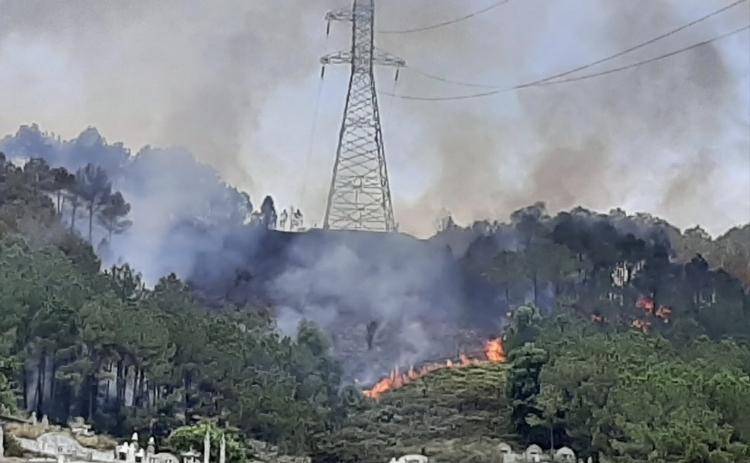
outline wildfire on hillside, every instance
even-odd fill
[[[503,343],[501,339],[493,339],[485,342],[483,358],[472,358],[462,353],[457,361],[448,360],[444,362],[431,363],[418,368],[410,367],[407,371],[403,372],[397,368],[392,371],[389,376],[381,380],[370,389],[364,392],[365,396],[372,398],[378,398],[388,391],[396,389],[405,385],[426,375],[431,372],[445,368],[458,368],[485,362],[494,363],[506,363],[506,357]]]
[[[653,297],[642,297],[636,302],[636,307],[644,310],[647,315],[653,315],[660,319],[665,323],[669,323],[672,312],[671,308],[661,304],[657,309]],[[645,332],[648,332],[652,324],[651,322],[644,320],[634,320],[632,326]]]

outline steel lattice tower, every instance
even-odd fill
[[[328,198],[323,229],[384,231],[389,232],[396,229],[385,157],[378,102],[373,69],[375,65],[393,66],[398,69],[406,64],[404,60],[376,49],[374,45],[374,0],[355,0],[351,9],[330,12],[325,16],[330,25],[330,21],[350,21],[352,25],[352,41],[350,49],[321,57],[321,62],[324,66],[328,64],[350,64],[351,75]]]

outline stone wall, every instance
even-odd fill
[[[107,463],[115,461],[114,449],[109,451],[105,451],[84,447],[72,436],[65,432],[52,432],[41,435],[36,439],[31,439],[16,437],[16,439],[23,449],[31,453],[57,458],[55,457],[62,455],[71,460],[93,461]]]

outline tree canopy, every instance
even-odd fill
[[[240,463],[252,453],[245,444],[250,438],[272,443],[284,452],[310,454],[314,461],[380,461],[385,453],[427,452],[442,461],[496,461],[499,441],[550,449],[567,446],[597,462],[738,462],[750,460],[750,234],[750,224],[713,239],[698,227],[682,232],[648,215],[598,214],[582,209],[550,215],[540,203],[514,212],[509,223],[473,227],[467,251],[458,253],[456,268],[466,294],[482,296],[460,306],[458,331],[490,331],[503,338],[508,364],[473,364],[466,369],[438,370],[376,400],[365,397],[359,388],[344,382],[341,359],[332,356],[330,338],[313,321],[301,320],[293,337],[281,335],[270,307],[242,302],[204,306],[190,286],[171,273],[147,288],[141,275],[127,264],[101,269],[101,246],[93,247],[95,225],[102,227],[108,241],[129,232],[131,206],[102,167],[86,163],[75,173],[34,158],[20,167],[0,155],[0,406],[12,413],[34,412],[60,424],[81,416],[99,432],[124,437],[135,431],[177,451],[198,444],[204,433],[227,433],[230,463]],[[266,234],[278,221],[273,200],[268,196],[254,219]],[[211,208],[206,214],[253,208],[246,196],[231,198],[243,207]],[[368,355],[374,355],[377,324],[368,319]],[[454,237],[461,231],[453,223],[444,229]]]

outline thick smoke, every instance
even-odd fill
[[[21,122],[34,122],[69,137],[88,125],[95,125],[109,136],[127,140],[129,145],[185,146],[201,160],[209,163],[229,182],[243,189],[268,188],[268,183],[255,184],[266,175],[278,175],[283,165],[278,153],[269,153],[250,143],[259,130],[258,118],[269,98],[283,83],[297,83],[315,69],[320,49],[305,38],[320,27],[327,2],[284,0],[269,2],[250,2],[231,0],[222,3],[179,0],[134,3],[127,1],[99,2],[84,0],[61,2],[0,0],[0,106],[14,110],[4,112],[0,125],[5,132]]]
[[[699,221],[715,231],[750,218],[750,104],[746,98],[748,55],[730,55],[731,47],[747,47],[747,33],[735,39],[707,46],[643,67],[595,79],[498,95],[489,100],[448,103],[403,102],[401,117],[420,121],[422,129],[418,136],[424,149],[416,152],[420,162],[433,167],[432,181],[416,202],[400,210],[402,219],[407,213],[425,219],[448,207],[460,221],[468,221],[485,217],[501,217],[532,200],[545,200],[553,211],[581,205],[604,211],[615,205],[655,212],[684,227]],[[428,46],[408,40],[408,56],[426,56],[419,62],[433,72],[461,80],[509,86],[562,72],[621,51],[723,6],[726,2],[590,2],[575,7],[567,2],[512,2],[483,19],[451,27],[453,32],[476,40],[464,59],[452,66],[430,65],[429,49],[436,50],[446,28],[420,35]],[[748,5],[742,5],[720,16],[632,54],[574,75],[600,71],[656,56],[748,24]],[[433,96],[482,92],[488,89],[457,89],[418,77],[404,80],[399,93]],[[454,111],[436,111],[437,104]],[[483,70],[479,76],[471,75],[476,68]]]
[[[234,185],[256,197],[271,191],[283,204],[294,203],[307,211],[312,224],[321,220],[347,79],[346,66],[326,73],[312,149],[308,148],[320,69],[318,55],[347,47],[349,27],[335,24],[326,42],[322,17],[327,10],[347,6],[349,1],[204,2],[179,0],[140,3],[79,1],[60,2],[0,0],[0,106],[7,109],[0,118],[0,132],[10,133],[21,123],[33,122],[70,138],[88,124],[129,145],[184,146]],[[381,100],[389,162],[399,222],[406,231],[428,234],[443,209],[449,209],[462,223],[484,218],[501,219],[520,205],[543,199],[554,210],[579,204],[602,211],[617,206],[653,212],[685,227],[700,221],[714,234],[750,218],[750,157],[747,32],[732,38],[636,69],[586,81],[503,94],[490,98],[438,103]],[[586,2],[513,1],[470,20],[420,33],[378,35],[378,46],[406,58],[416,68],[456,80],[509,86],[554,74],[612,54],[684,24],[726,4],[718,0],[673,2],[590,0]],[[384,0],[377,1],[379,30],[410,29],[454,18],[489,5],[488,1]],[[590,70],[598,71],[649,58],[745,25],[750,12],[746,3],[665,40]],[[396,88],[397,93],[428,96],[466,94],[486,90],[442,84],[405,70]],[[392,71],[378,73],[380,90],[392,90]]]
[[[425,360],[455,353],[445,350],[451,345],[445,341],[446,329],[452,331],[459,324],[464,301],[459,276],[450,255],[438,246],[418,241],[408,236],[341,232],[329,234],[309,234],[300,236],[283,252],[287,268],[270,281],[268,287],[277,309],[280,327],[287,332],[293,332],[300,318],[316,319],[328,333],[334,333],[334,350],[359,359],[349,367],[349,373],[360,380],[369,382],[396,365],[414,365]],[[370,322],[375,327],[373,349],[368,349],[367,326]]]
[[[174,272],[183,277],[188,277],[195,266],[197,255],[220,247],[225,236],[248,219],[252,208],[249,197],[224,183],[213,168],[197,163],[191,155],[180,149],[165,150],[145,147],[133,156],[121,143],[109,144],[96,129],[89,128],[72,140],[63,140],[44,133],[37,126],[23,126],[14,135],[0,139],[0,150],[16,161],[37,157],[43,158],[53,166],[61,166],[74,171],[90,163],[98,164],[106,169],[116,191],[120,191],[131,205],[132,228],[121,236],[115,236],[110,246],[111,252],[101,256],[105,265],[127,262],[145,275],[145,280],[152,284],[162,276]],[[184,231],[186,225],[211,227],[213,233],[208,235]],[[104,230],[97,229],[92,240],[95,247],[106,234]]]
[[[256,206],[270,192],[282,208],[290,203],[303,207],[309,225],[321,221],[349,69],[328,70],[321,85],[318,55],[347,47],[349,27],[335,24],[327,41],[323,13],[350,3],[319,0],[227,1],[162,0],[149,2],[71,0],[66,2],[0,0],[0,134],[15,133],[21,124],[35,122],[70,141],[45,136],[31,126],[0,143],[0,148],[15,157],[42,156],[53,164],[75,169],[90,161],[104,166],[133,207],[133,230],[114,240],[112,262],[122,257],[152,281],[170,271],[197,281],[242,280],[236,268],[250,266],[250,281],[262,281],[266,299],[275,304],[281,329],[291,333],[300,317],[311,317],[329,329],[348,322],[350,339],[335,339],[338,348],[350,341],[365,349],[366,323],[377,321],[376,346],[396,346],[390,361],[405,364],[433,357],[434,340],[443,336],[438,326],[454,324],[464,301],[455,266],[442,246],[396,237],[326,238],[313,233],[277,244],[243,226],[250,209],[249,199],[222,181],[250,194]],[[435,220],[448,209],[460,222],[506,218],[511,211],[538,200],[546,201],[551,212],[580,205],[594,209],[647,210],[683,227],[699,222],[714,233],[750,219],[750,105],[746,32],[731,39],[636,69],[586,81],[506,93],[491,98],[445,102],[411,102],[381,97],[386,146],[398,219],[403,230],[423,235],[433,232]],[[415,68],[452,79],[508,87],[567,70],[618,52],[725,5],[717,1],[656,2],[652,0],[567,2],[513,1],[487,14],[443,28],[412,34],[379,34],[379,47],[406,58]],[[378,0],[378,29],[409,29],[454,18],[487,5],[488,1]],[[747,24],[748,6],[744,5],[662,42],[591,70],[598,71],[658,55]],[[394,85],[392,70],[378,72],[379,90],[430,97],[486,91],[435,82],[406,69]],[[310,139],[316,97],[320,99],[319,115]],[[512,246],[512,234],[498,239],[500,248]],[[380,352],[359,352],[367,365]],[[460,255],[470,245],[465,239],[452,250]],[[351,371],[367,381],[366,370],[355,366]],[[124,143],[108,145],[99,133]],[[154,149],[147,145],[185,148]]]

